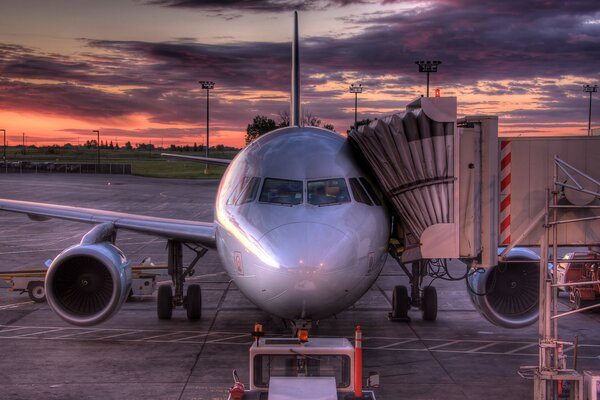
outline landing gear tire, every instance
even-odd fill
[[[200,286],[196,284],[188,285],[187,291],[186,304],[187,316],[189,320],[198,320],[201,318],[202,304],[201,294],[201,290]]]
[[[434,286],[428,286],[424,289],[421,303],[421,307],[423,320],[428,321],[435,321],[437,317],[437,310],[438,306],[437,297],[437,292]]]
[[[582,308],[582,303],[581,296],[579,291],[575,291],[574,296],[575,309],[578,309]]]
[[[157,302],[157,312],[159,320],[170,320],[172,316],[173,304],[173,295],[172,290],[170,285],[163,285],[159,286]]]
[[[588,301],[581,299],[581,292],[577,289],[574,294],[574,297],[575,309],[579,309],[584,308],[593,304],[593,302],[592,301]]]
[[[408,289],[404,286],[400,285],[394,287],[392,295],[392,319],[408,319],[408,312],[410,308],[410,299],[408,295]]]
[[[28,294],[31,300],[37,303],[41,303],[46,301],[46,298],[44,284],[43,282],[30,282],[27,287]]]

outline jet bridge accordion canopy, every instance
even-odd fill
[[[408,105],[406,112],[392,115],[375,121],[350,132],[349,139],[363,158],[367,162],[389,202],[400,217],[407,232],[405,239],[408,245],[420,245],[420,254],[415,258],[427,258],[423,246],[429,236],[437,245],[436,256],[431,258],[457,257],[457,236],[454,222],[458,219],[456,214],[457,194],[455,188],[455,172],[457,168],[455,153],[458,149],[456,134],[456,98],[420,98]]]

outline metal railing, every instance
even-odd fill
[[[100,164],[92,163],[70,163],[48,162],[16,161],[14,162],[0,162],[0,173],[61,173],[84,174],[109,174],[130,175],[132,170],[131,164],[117,163],[104,163]]]

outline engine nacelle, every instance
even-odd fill
[[[488,268],[484,271],[472,271],[467,280],[468,288],[471,299],[478,311],[493,324],[509,328],[521,328],[531,324],[537,320],[539,312],[538,306],[539,300],[539,263],[540,257],[534,252],[525,248],[514,248],[508,254],[506,258],[509,262],[504,263],[500,262],[498,266]],[[519,264],[520,260],[525,261]]]
[[[107,242],[75,245],[63,251],[54,259],[47,272],[45,283],[47,300],[52,309],[65,321],[75,325],[85,326],[97,324],[111,317],[121,306],[129,294],[132,282],[130,263],[118,248]]]

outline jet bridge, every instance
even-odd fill
[[[537,318],[538,253],[522,248],[538,246],[544,231],[544,219],[548,198],[546,189],[553,187],[555,179],[562,181],[559,195],[563,210],[571,219],[585,219],[581,224],[561,223],[556,238],[557,246],[600,246],[600,205],[598,181],[593,178],[600,176],[600,136],[548,137],[498,137],[498,118],[494,116],[471,116],[456,120],[456,98],[418,98],[407,106],[405,112],[382,118],[351,132],[348,138],[374,176],[396,216],[397,226],[392,238],[396,244],[391,251],[411,280],[411,297],[403,287],[394,288],[392,318],[406,319],[409,306],[421,307],[425,319],[436,319],[437,296],[429,287],[421,289],[422,277],[428,274],[436,276],[435,267],[452,279],[444,259],[462,259],[471,269],[464,274],[475,306],[493,323],[513,328],[532,324]],[[403,264],[412,265],[412,274]]]
[[[458,189],[457,182],[458,160],[457,154],[459,142],[456,127],[456,98],[421,98],[408,105],[405,113],[397,114],[378,120],[351,132],[349,138],[369,165],[387,199],[401,220],[401,239],[403,243],[402,261],[410,262],[426,258],[459,258],[458,235]]]

